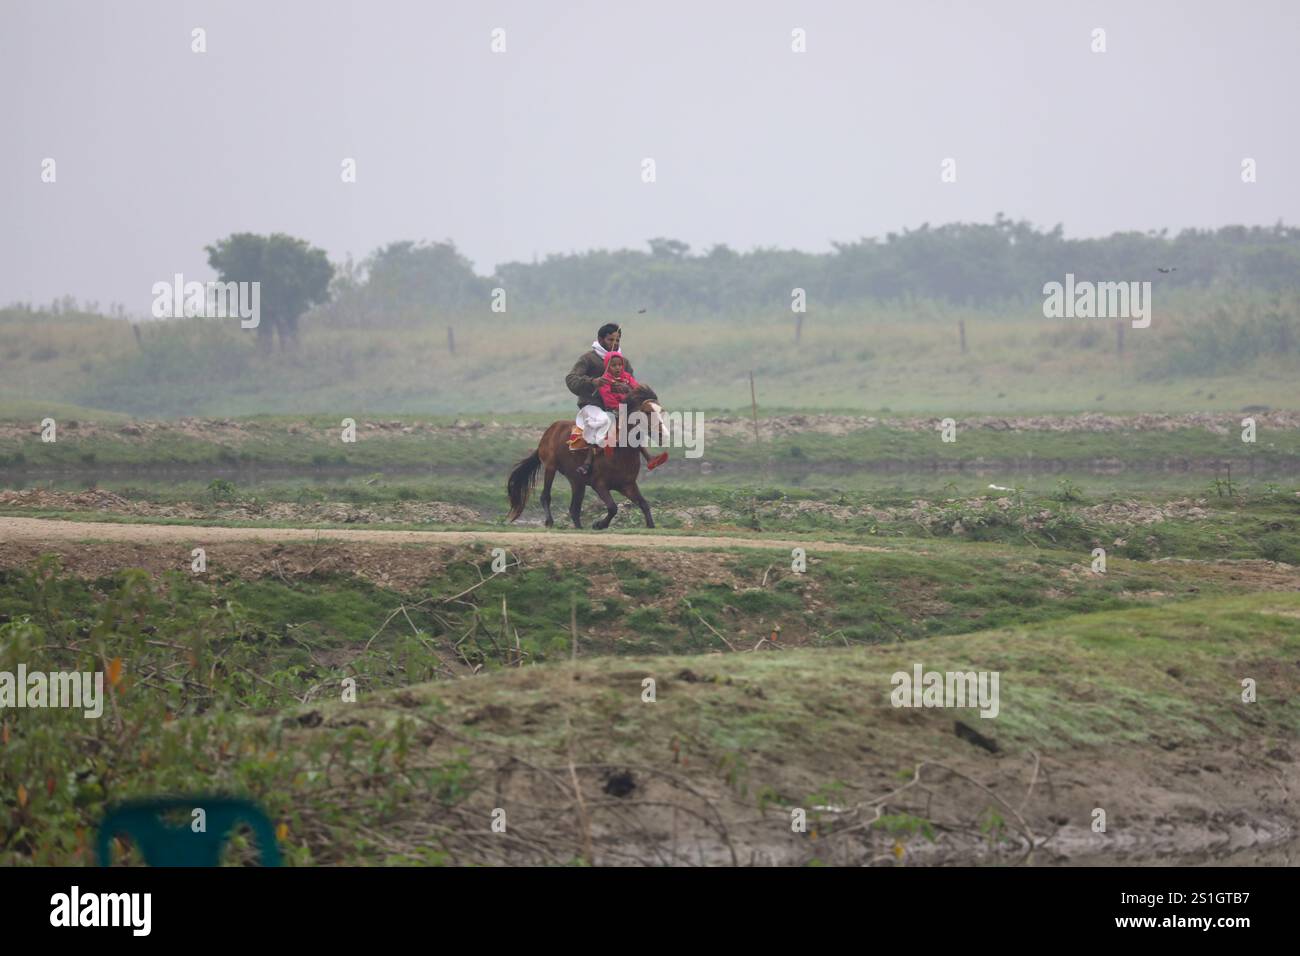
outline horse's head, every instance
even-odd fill
[[[662,445],[668,445],[670,437],[669,431],[663,408],[655,391],[647,385],[641,384],[631,391],[625,398],[629,416],[635,412],[639,411],[646,415],[649,421],[649,436]]]

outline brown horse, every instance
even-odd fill
[[[581,528],[581,507],[588,485],[592,488],[607,508],[607,515],[593,524],[594,529],[608,528],[618,509],[611,492],[617,491],[642,510],[647,528],[654,528],[650,506],[639,490],[637,483],[642,457],[637,448],[619,445],[608,458],[603,449],[597,448],[590,476],[579,475],[577,469],[585,460],[587,450],[571,451],[567,443],[574,426],[573,419],[555,422],[546,429],[536,450],[513,468],[506,484],[511,508],[507,519],[512,522],[522,514],[539,470],[545,469],[543,489],[540,500],[545,513],[545,526],[552,527],[554,523],[551,510],[551,489],[557,471],[568,479],[572,490],[569,514],[576,528]],[[647,415],[653,429],[665,436],[667,431],[656,393],[646,385],[640,385],[625,397],[628,418],[640,410]]]

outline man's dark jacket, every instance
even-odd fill
[[[594,349],[590,349],[580,357],[566,377],[565,382],[568,389],[578,397],[578,408],[588,405],[604,407],[598,392],[605,369],[604,359]],[[634,374],[631,364],[625,359],[625,371],[629,374]]]

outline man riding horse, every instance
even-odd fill
[[[510,506],[507,521],[519,519],[539,474],[544,477],[541,499],[547,528],[552,526],[551,493],[555,475],[563,475],[570,483],[572,494],[568,511],[575,528],[581,528],[582,501],[589,487],[606,507],[606,515],[594,523],[593,528],[606,529],[618,511],[611,493],[618,492],[641,509],[647,527],[654,528],[650,506],[638,488],[637,478],[643,456],[653,469],[668,459],[667,452],[652,458],[644,446],[634,449],[629,435],[611,435],[620,408],[626,405],[628,421],[650,421],[651,434],[665,441],[668,435],[664,412],[653,389],[632,379],[630,366],[617,350],[622,332],[616,324],[601,326],[591,350],[580,357],[566,379],[566,386],[577,396],[580,411],[575,424],[573,419],[556,421],[546,429],[536,449],[512,468],[506,486]],[[606,454],[597,462],[591,449],[600,444],[606,445]],[[577,430],[590,449],[577,448]]]
[[[614,422],[614,413],[604,407],[599,394],[606,368],[607,353],[618,351],[621,340],[621,329],[617,324],[609,323],[600,327],[590,349],[579,357],[565,379],[566,386],[578,398],[579,412],[576,422],[589,449],[586,461],[578,469],[578,474],[585,477],[591,471],[595,447],[605,445]],[[650,471],[664,463],[668,458],[666,451],[652,459],[647,449],[642,445],[640,452]],[[617,380],[610,386],[615,394],[626,396],[630,391],[629,386]],[[624,359],[624,369],[629,375],[633,374],[633,367]]]

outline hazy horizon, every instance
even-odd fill
[[[1012,1],[977,11],[941,1],[874,10],[850,3],[660,4],[646,10],[566,4],[141,2],[125,8],[70,0],[42,4],[5,2],[0,71],[11,94],[1,106],[9,147],[0,153],[0,203],[9,213],[0,232],[0,302],[46,302],[64,295],[145,310],[157,280],[212,278],[202,247],[233,232],[286,232],[324,248],[335,262],[401,239],[452,240],[484,276],[503,263],[597,248],[644,248],[648,237],[671,236],[701,251],[714,244],[827,251],[832,243],[954,221],[990,222],[998,212],[1080,238],[1138,231],[1300,222],[1300,186],[1283,172],[1300,161],[1300,133],[1287,120],[1300,69],[1293,54],[1300,10],[1286,3],[1092,4],[1053,9]],[[956,159],[957,182],[940,182],[941,161]],[[1259,180],[1243,184],[1240,163],[1255,159]],[[195,27],[206,29],[207,53],[191,52]],[[356,183],[341,182],[343,159],[356,159]],[[1094,27],[1106,30],[1106,53],[1091,52]],[[45,157],[57,161],[57,182],[40,180]],[[794,28],[806,30],[806,53],[791,52]],[[491,52],[493,29],[505,29],[506,52]],[[645,157],[656,161],[656,182],[641,181]]]

